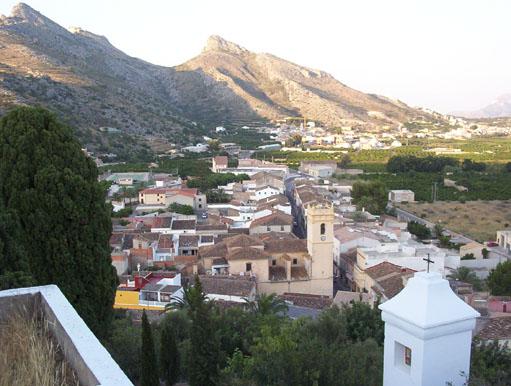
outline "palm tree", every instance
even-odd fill
[[[434,232],[437,238],[441,238],[439,237],[443,235],[443,233],[444,229],[442,225],[438,223],[434,225]]]
[[[474,289],[479,290],[481,289],[481,282],[474,271],[467,267],[462,266],[457,268],[452,274],[446,276],[450,279],[465,282],[473,285]]]
[[[198,276],[196,274],[195,280],[195,284],[192,286],[187,285],[183,287],[183,297],[171,296],[171,302],[165,305],[165,312],[176,310],[189,310],[190,308],[198,306],[202,304],[209,306],[213,304],[207,297],[205,293],[203,292],[201,283]]]
[[[257,295],[254,301],[245,300],[247,303],[250,310],[255,313],[262,316],[283,314],[287,313],[288,307],[284,300],[278,298],[276,294],[272,293],[273,294],[263,294]]]

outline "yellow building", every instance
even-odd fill
[[[213,274],[249,275],[256,278],[258,291],[262,293],[296,293],[322,295],[333,297],[333,228],[334,212],[331,204],[325,204],[308,207],[308,235],[307,240],[299,239],[289,233],[272,232],[260,235],[238,235],[224,239],[214,245],[199,248],[199,257],[201,266],[204,270]]]

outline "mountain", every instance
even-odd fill
[[[493,102],[480,110],[460,112],[453,112],[453,115],[459,116],[467,118],[492,118],[507,117],[511,117],[511,94],[505,94],[500,96]]]
[[[184,142],[201,133],[201,127],[219,124],[258,122],[290,116],[297,117],[304,116],[331,126],[352,125],[378,127],[397,124],[430,115],[421,110],[411,108],[402,102],[352,89],[341,83],[325,72],[300,66],[269,54],[251,52],[218,36],[210,36],[203,51],[196,57],[177,67],[158,66],[127,55],[110,44],[106,38],[78,28],[65,29],[27,5],[21,3],[13,8],[11,16],[0,16],[0,113],[17,104],[40,104],[54,110],[75,127],[79,127],[83,142],[90,142],[92,133],[100,126],[117,127],[128,133],[161,135],[177,142]]]
[[[211,36],[200,55],[177,67],[176,71],[201,71],[218,82],[212,84],[212,91],[216,92],[217,85],[225,85],[248,104],[253,112],[270,119],[277,119],[287,116],[303,116],[332,126],[373,124],[384,125],[407,121],[425,114],[399,101],[372,94],[366,94],[348,87],[325,72],[300,66],[267,53],[253,53],[240,46],[225,40],[218,36]]]

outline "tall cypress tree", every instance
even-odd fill
[[[150,324],[145,311],[143,311],[142,320],[142,342],[141,351],[141,375],[140,382],[141,386],[159,386],[159,378],[154,343]]]
[[[160,359],[160,366],[162,374],[162,378],[164,379],[167,386],[171,386],[179,380],[180,374],[180,358],[175,335],[170,325],[166,324],[162,327],[161,334]]]
[[[211,312],[212,303],[207,301],[206,297],[202,290],[202,286],[198,276],[196,274],[194,287],[185,289],[185,301],[188,306],[187,310],[191,321],[190,336],[191,349],[188,364],[189,382],[191,386],[213,386],[217,384],[218,370],[218,364],[220,353],[219,346],[215,337]]]
[[[59,122],[53,114],[41,108],[21,107],[11,111],[0,120],[0,204],[1,218],[7,219],[17,231],[8,238],[0,225],[0,239],[4,252],[22,249],[23,260],[19,262],[5,256],[0,263],[0,274],[10,286],[25,285],[30,279],[38,285],[57,284],[92,330],[100,336],[106,335],[111,319],[117,279],[111,263],[109,241],[111,230],[110,210],[105,201],[105,191],[97,181],[98,172],[94,162],[84,154],[79,143],[74,138],[71,129]]]

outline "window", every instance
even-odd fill
[[[285,226],[281,225],[280,230],[283,231],[284,231],[284,227]]]
[[[320,226],[320,234],[323,235],[324,235],[326,231],[326,227],[325,223],[322,223]]]
[[[276,265],[276,261],[274,258],[272,261],[272,266],[275,266]]]
[[[297,258],[293,258],[292,263],[293,265],[297,265],[298,263]]]
[[[200,198],[198,198],[199,203],[201,201],[203,200]]]
[[[411,349],[407,347],[405,347],[404,354],[404,362],[407,366],[411,366],[412,355],[411,350]]]
[[[395,351],[394,364],[396,367],[409,374],[411,369],[412,361],[412,352],[411,348],[404,345],[396,341],[395,344]]]
[[[202,208],[202,204],[200,204],[198,205],[199,209]]]
[[[271,231],[271,227],[269,226],[267,226],[267,231]]]
[[[252,264],[250,263],[246,263],[246,271],[249,272],[252,270]]]

